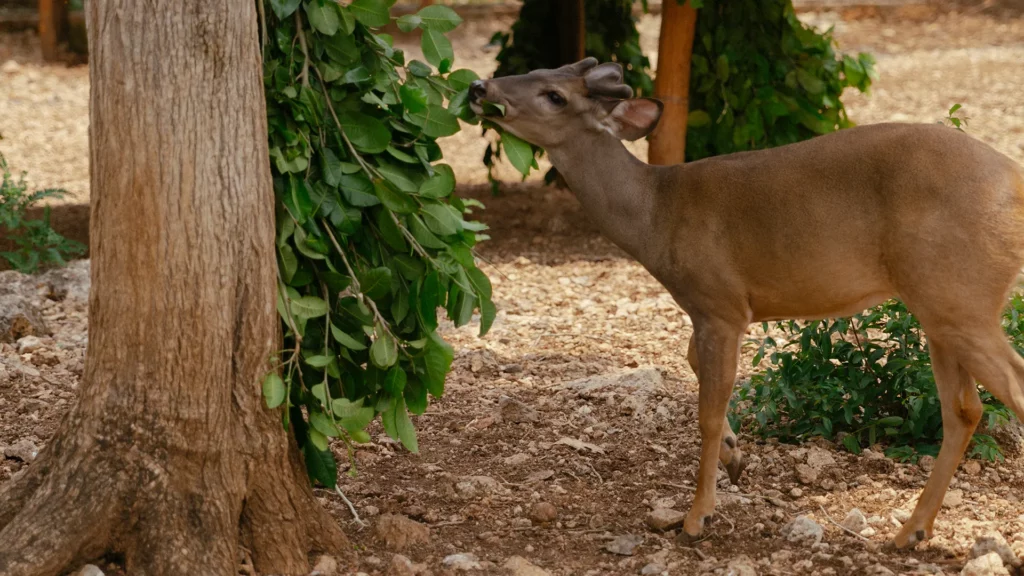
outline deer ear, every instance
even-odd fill
[[[613,107],[603,122],[612,134],[621,139],[630,141],[637,140],[649,134],[655,128],[663,110],[663,103],[659,100],[648,98],[621,100]]]

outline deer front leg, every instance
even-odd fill
[[[680,539],[685,543],[690,543],[700,538],[707,520],[713,514],[716,498],[717,467],[723,446],[731,450],[736,446],[735,437],[729,429],[731,444],[725,443],[725,431],[729,428],[726,419],[728,403],[735,380],[739,342],[742,329],[719,321],[704,322],[695,330],[696,350],[699,361],[698,369],[699,393],[699,425],[701,436],[701,450],[696,492],[693,504],[686,517]]]
[[[726,417],[723,421],[723,433],[721,445],[719,451],[719,460],[725,468],[732,484],[737,485],[746,465],[735,434]],[[689,342],[687,354],[687,360],[695,375],[699,375],[699,360],[697,348],[697,337],[692,337]]]

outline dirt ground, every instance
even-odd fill
[[[471,129],[442,144],[467,194],[484,200],[493,239],[481,247],[500,312],[490,335],[479,340],[475,326],[442,329],[458,351],[445,396],[416,421],[422,454],[410,456],[373,426],[374,442],[355,451],[357,473],[339,486],[363,521],[358,523],[339,495],[324,491],[319,494],[349,534],[357,554],[341,561],[340,573],[395,574],[500,573],[513,556],[527,559],[540,573],[521,563],[504,573],[570,575],[637,574],[957,574],[977,537],[997,531],[1024,557],[1024,458],[1014,454],[1006,463],[965,463],[956,478],[932,540],[911,553],[885,550],[925,482],[927,465],[898,464],[873,452],[856,457],[825,443],[789,447],[740,436],[751,465],[736,489],[720,474],[718,513],[709,538],[692,549],[674,544],[674,533],[651,530],[645,522],[653,507],[685,511],[691,499],[699,449],[695,377],[684,360],[690,322],[652,277],[589,228],[572,194],[528,183],[506,185],[500,197],[490,197],[480,161],[484,144]],[[862,124],[890,120],[936,121],[954,101],[966,104],[970,132],[1024,164],[1024,19],[976,12],[916,22],[838,21],[835,13],[804,16],[817,25],[834,25],[842,48],[876,53],[880,77],[870,98],[852,94],[845,99],[853,117]],[[0,272],[0,289],[29,294],[53,334],[25,345],[0,343],[0,484],[25,467],[47,440],[74,399],[85,355],[87,262],[50,277],[30,279]],[[80,200],[87,197],[87,70],[41,65],[32,36],[0,36],[0,150],[38,186],[66,186]],[[484,48],[490,33],[508,22],[472,23],[454,37],[459,64],[485,74],[492,70],[494,51]],[[790,542],[781,533],[798,516],[807,516],[823,528],[821,543]],[[393,515],[403,515],[428,528],[430,537],[399,549]],[[856,507],[863,512],[868,528],[855,536],[836,526]],[[657,17],[645,17],[641,26],[649,54],[656,43]],[[630,534],[639,542],[631,556],[606,551]],[[507,166],[500,173],[509,183],[517,180]],[[751,371],[748,350],[740,377]],[[99,563],[110,574],[117,566]]]

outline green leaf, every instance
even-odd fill
[[[416,77],[429,77],[432,73],[431,68],[426,64],[418,60],[411,60],[407,66],[410,74]]]
[[[431,30],[435,30],[439,32],[448,32],[455,29],[462,22],[462,18],[449,7],[435,4],[425,7],[416,14],[421,20],[421,27]]]
[[[382,180],[377,180],[373,183],[375,193],[377,197],[383,205],[394,212],[401,214],[406,214],[413,213],[416,209],[416,203],[407,195],[399,191],[389,182]]]
[[[877,425],[885,427],[890,427],[899,426],[903,424],[904,420],[902,417],[894,416],[883,418],[877,421]]]
[[[370,347],[370,357],[373,364],[382,369],[386,369],[395,364],[398,356],[398,351],[396,342],[389,334],[380,329],[380,334]]]
[[[797,68],[796,73],[796,77],[801,86],[809,93],[813,95],[817,95],[823,93],[825,89],[825,85],[823,81],[816,77],[812,74],[801,68]]]
[[[420,259],[404,254],[397,254],[394,258],[395,266],[403,277],[407,280],[412,281],[417,279],[422,276],[425,269],[425,264]]]
[[[513,165],[524,177],[529,174],[530,169],[534,162],[533,150],[530,144],[514,135],[508,132],[504,132],[501,137],[502,146],[506,157]]]
[[[421,46],[424,56],[428,62],[439,69],[443,60],[454,60],[454,54],[452,45],[442,32],[428,28],[423,31],[421,38]]]
[[[389,437],[397,441],[399,440],[399,437],[396,424],[396,403],[392,400],[391,405],[381,413],[381,422],[382,426]]]
[[[430,198],[443,198],[448,196],[454,191],[455,185],[455,178],[453,170],[448,164],[439,164],[434,166],[435,174],[422,183],[418,191],[419,195]]]
[[[356,112],[348,112],[340,115],[339,120],[347,137],[358,150],[369,153],[379,153],[385,151],[391,140],[391,133],[387,126],[375,118]]]
[[[332,36],[338,31],[340,24],[340,18],[337,5],[333,0],[312,0],[306,3],[305,8],[310,24],[315,30],[328,36]]]
[[[398,252],[406,252],[409,248],[404,235],[395,221],[390,211],[386,209],[378,210],[377,224],[381,237],[389,247]]]
[[[300,4],[300,0],[270,0],[270,4],[273,11],[279,20],[283,20],[293,14]]]
[[[400,366],[394,366],[386,373],[384,381],[384,390],[393,396],[397,396],[401,395],[407,382],[407,374]]]
[[[366,350],[365,344],[353,337],[336,326],[332,325],[331,328],[332,335],[334,336],[335,340],[347,348],[356,351]]]
[[[279,247],[279,254],[281,266],[281,270],[282,278],[286,284],[291,282],[298,268],[298,260],[293,250],[287,243]]]
[[[316,355],[305,359],[306,364],[313,367],[320,368],[326,367],[333,359],[333,356],[321,355]]]
[[[293,315],[302,318],[310,319],[324,316],[329,310],[328,304],[322,298],[306,295],[291,301],[291,310]]]
[[[688,127],[692,127],[695,128],[705,126],[711,123],[710,115],[705,110],[691,110],[688,115],[687,122]]]
[[[373,184],[364,174],[346,174],[341,178],[340,187],[345,200],[355,207],[368,207],[380,204],[380,200],[375,193]]]
[[[716,64],[716,70],[718,78],[723,83],[728,80],[730,73],[730,67],[728,57],[724,54],[719,54]]]
[[[402,103],[410,113],[418,113],[426,110],[427,102],[427,94],[423,89],[417,85],[409,83],[405,83],[400,87],[399,91]]]
[[[496,307],[490,299],[482,299],[480,303],[481,318],[479,336],[482,337],[487,334],[493,324],[493,322],[496,317],[497,311]]]
[[[438,326],[436,314],[436,310],[439,304],[439,299],[440,291],[438,272],[430,272],[424,278],[422,284],[419,289],[418,300],[415,304],[422,325],[425,330],[434,331]]]
[[[472,82],[479,79],[477,73],[469,69],[459,69],[450,73],[447,78],[449,84],[456,92],[464,90],[468,88]]]
[[[391,284],[391,270],[386,267],[378,267],[366,271],[358,276],[361,291],[372,299],[376,300],[381,298],[389,293]]]
[[[329,148],[321,148],[321,168],[323,173],[324,181],[331,186],[339,186],[343,173],[340,161],[334,152]]]
[[[852,434],[848,434],[843,437],[843,444],[847,449],[849,451],[854,454],[861,454],[861,448],[857,436]]]
[[[332,405],[332,409],[336,417],[344,428],[350,433],[352,433],[363,429],[371,422],[375,414],[373,407],[364,407],[362,398],[355,402],[342,398],[333,400]]]
[[[483,114],[487,116],[497,116],[504,117],[506,113],[506,109],[505,105],[484,100],[482,100],[481,103]]]
[[[471,268],[466,268],[466,273],[472,286],[480,296],[482,299],[490,299],[492,296],[492,286],[487,276],[482,271],[475,267]]]
[[[401,192],[413,194],[417,192],[421,183],[419,174],[420,170],[414,170],[409,167],[389,163],[380,158],[378,161],[378,171],[392,184]]]
[[[337,34],[325,40],[324,45],[327,55],[331,60],[344,67],[348,67],[359,60],[361,55],[360,51],[350,31],[344,34]],[[344,10],[342,14],[348,14]]]
[[[401,16],[397,20],[397,27],[403,32],[408,33],[421,25],[422,21],[418,15],[410,14]]]
[[[460,220],[445,206],[438,204],[426,204],[421,209],[421,214],[426,225],[431,231],[442,236],[448,236],[457,233],[460,228]]]
[[[418,453],[418,443],[415,429],[412,423],[405,405],[404,398],[400,397],[395,408],[395,428],[401,442],[406,449],[413,453]]]
[[[326,436],[324,435],[318,430],[314,428],[308,431],[310,441],[318,450],[325,451],[329,449],[329,442]]]
[[[434,332],[430,332],[424,354],[424,362],[426,370],[426,377],[425,382],[431,395],[438,397],[443,395],[446,376],[450,369],[454,356],[454,349]]]
[[[343,84],[355,84],[370,82],[372,79],[370,72],[364,66],[359,66],[349,70],[342,76],[341,80]]]
[[[419,113],[409,113],[410,119],[420,127],[425,135],[434,138],[449,136],[458,132],[460,128],[457,118],[442,106],[432,104],[427,106],[426,110]]]
[[[264,379],[262,389],[266,404],[269,409],[273,409],[281,405],[284,401],[286,393],[286,388],[282,379],[276,372],[270,372]]]
[[[389,5],[382,0],[355,0],[348,6],[352,13],[359,22],[370,28],[379,28],[387,25],[390,21]]]
[[[410,220],[409,230],[418,243],[427,248],[440,249],[444,249],[447,245],[439,239],[430,231],[419,217],[414,215]]]
[[[315,430],[311,430],[306,442],[303,447],[303,453],[308,475],[313,482],[318,482],[326,488],[333,489],[337,482],[337,466],[330,450],[322,450],[317,447],[312,438],[314,433],[322,438],[325,445],[327,440]]]
[[[336,426],[333,423],[328,415],[322,412],[316,411],[312,411],[309,415],[309,421],[312,427],[326,437],[336,437],[340,436],[340,432]]]
[[[426,388],[418,379],[412,378],[407,382],[403,395],[406,401],[407,408],[411,414],[421,415],[426,411],[428,403],[428,396]]]

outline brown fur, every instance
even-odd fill
[[[1000,328],[1000,313],[1024,260],[1024,173],[1010,159],[959,131],[939,125],[882,124],[849,129],[783,147],[711,158],[683,165],[656,168],[639,161],[626,150],[619,138],[636,139],[651,131],[658,120],[651,100],[611,100],[588,93],[586,79],[596,71],[606,83],[608,67],[590,59],[574,65],[482,82],[474,87],[474,107],[481,98],[505,104],[508,115],[490,120],[544,149],[602,232],[645,266],[694,320],[694,334],[687,354],[700,383],[699,421],[703,441],[696,497],[684,525],[684,539],[697,539],[714,508],[717,460],[725,464],[734,481],[742,467],[742,456],[724,416],[735,378],[740,340],[750,322],[781,319],[813,319],[853,314],[893,296],[902,298],[927,331],[943,413],[944,439],[936,465],[912,516],[895,538],[896,545],[907,548],[930,536],[943,496],[982,415],[974,377],[1024,420],[1024,361],[1010,346]],[[567,101],[562,107],[551,102],[550,91],[556,91]]]

